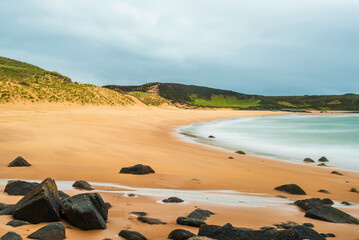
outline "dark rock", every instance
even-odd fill
[[[306,239],[315,240],[325,240],[325,238],[319,234],[319,233],[312,229],[304,226],[295,226],[292,228],[281,231],[279,231],[275,232],[270,240],[274,239],[277,240],[302,240]]]
[[[17,227],[30,224],[30,223],[25,221],[19,220],[15,220],[17,219],[10,221],[5,225],[9,225],[13,227]]]
[[[18,157],[14,160],[8,164],[8,167],[28,167],[32,165],[25,160],[25,159],[20,156]]]
[[[60,221],[60,200],[59,195],[55,181],[49,178],[47,178],[40,184],[34,188],[29,192],[14,206],[13,210],[13,214],[14,219],[24,220],[34,224],[42,222]]]
[[[313,159],[309,158],[305,158],[303,161],[307,163],[311,163],[315,162]]]
[[[85,193],[83,194],[76,195],[68,199],[62,200],[62,204],[61,209],[63,215],[66,220],[73,225],[83,230],[100,229],[106,229],[106,223],[108,216],[108,209],[101,196],[97,193]]]
[[[269,226],[263,226],[265,227],[261,227],[260,230],[261,230],[270,231],[268,230],[273,231],[277,231],[277,229],[273,227]]]
[[[146,165],[139,164],[131,167],[125,167],[120,170],[120,173],[126,174],[130,174],[141,175],[146,174],[155,173],[155,172],[151,167]]]
[[[137,215],[138,216],[142,216],[142,217],[147,215],[147,213],[143,212],[130,212],[130,214]]]
[[[143,217],[145,216],[139,216],[137,219],[137,220],[142,222],[145,223],[153,225],[163,224],[167,224],[166,223],[161,221],[161,220],[153,218]]]
[[[209,138],[215,138],[215,136],[211,135],[209,136],[207,137]]]
[[[87,190],[94,190],[89,183],[83,180],[79,180],[75,182],[72,186],[75,188],[77,188]]]
[[[16,233],[14,232],[8,232],[0,238],[0,240],[22,240],[22,237]]]
[[[170,197],[167,199],[162,200],[162,202],[167,203],[181,203],[185,201],[177,197]]]
[[[174,230],[170,233],[168,237],[169,239],[180,240],[186,240],[191,237],[195,236],[195,234],[193,234],[193,233],[186,230],[181,229],[178,229]]]
[[[348,206],[352,205],[352,204],[346,201],[341,202],[342,205]]]
[[[288,197],[281,195],[277,195],[277,197],[285,199]]]
[[[329,161],[325,156],[321,156],[323,157],[319,158],[318,162],[329,162]]]
[[[332,233],[323,234],[323,232],[321,235],[326,238],[329,238],[336,237],[336,235]]]
[[[273,189],[280,191],[286,192],[294,195],[306,195],[305,191],[297,185],[295,184],[285,184],[287,185],[282,185],[275,188]]]
[[[228,159],[235,159],[233,157],[229,156]]]
[[[304,226],[311,228],[314,228],[314,225],[311,223],[303,223],[303,227]]]
[[[119,236],[120,236],[127,240],[147,240],[147,238],[141,234],[137,232],[133,231],[126,230],[122,230],[119,234]]]
[[[132,193],[131,193],[126,196],[130,197],[136,197],[136,195]]]
[[[51,223],[41,228],[28,236],[28,238],[32,239],[51,240],[61,240],[65,239],[65,227],[60,223]]]
[[[212,215],[214,215],[214,213],[210,211],[199,208],[196,209],[190,213],[187,217],[189,218],[201,220],[205,220]]]
[[[343,174],[337,171],[332,171],[331,174],[341,175],[342,177]]]
[[[178,217],[176,221],[178,223],[176,224],[183,225],[196,227],[200,227],[202,225],[207,224],[203,221],[198,219],[196,219],[185,217]]]
[[[0,216],[5,215],[12,215],[13,211],[13,209],[15,205],[9,204],[10,205],[3,204],[6,205],[1,207],[3,207],[1,211],[0,212]]]
[[[196,237],[192,237],[187,240],[214,240],[214,239],[206,237],[200,236],[194,236]]]
[[[247,155],[246,154],[244,151],[240,150],[236,151],[235,153],[243,155]]]
[[[59,196],[61,200],[64,199],[70,198],[70,196],[64,192],[62,191],[57,191],[59,192]]]
[[[39,185],[39,183],[22,181],[14,180],[9,180],[4,190],[4,192],[6,192],[10,195],[14,195],[23,196],[25,195],[34,188]]]
[[[329,194],[330,194],[330,192],[324,189],[320,189],[320,190],[317,191],[319,192]]]
[[[324,163],[321,163],[316,166],[326,166],[324,167],[328,166]]]
[[[322,203],[325,205],[333,205],[334,203],[331,199],[327,198],[323,198],[325,199],[322,199]]]
[[[313,208],[321,208],[323,205],[322,200],[318,198],[310,198],[312,199],[299,200],[295,201],[294,204],[299,207],[305,211],[306,211]]]
[[[284,222],[273,224],[275,226],[279,229],[287,229],[291,228],[295,226],[299,226],[299,224],[292,221],[286,221],[288,222]]]
[[[350,191],[350,192],[354,192],[357,193],[359,191],[355,188],[351,188]]]
[[[108,202],[105,202],[106,208],[109,209],[113,206]]]

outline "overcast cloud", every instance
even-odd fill
[[[155,81],[202,85],[242,92],[268,95],[319,94],[340,94],[350,92],[359,93],[359,1],[355,0],[246,0],[103,0],[0,0],[0,55],[28,62],[50,70],[57,71],[70,77],[75,81],[100,85],[111,84],[132,85]]]

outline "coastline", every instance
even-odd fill
[[[167,189],[196,190],[231,190],[250,193],[263,193],[269,196],[284,195],[294,199],[317,197],[329,197],[336,201],[348,201],[358,205],[358,195],[347,191],[352,187],[359,186],[359,174],[343,170],[344,176],[337,176],[330,174],[333,168],[324,168],[304,165],[299,168],[296,164],[253,156],[236,155],[206,146],[198,146],[188,142],[182,142],[173,133],[177,127],[193,123],[233,117],[258,116],[283,113],[274,112],[215,110],[182,110],[169,108],[163,109],[139,106],[118,108],[114,107],[88,107],[60,106],[54,108],[31,106],[26,109],[13,110],[13,106],[7,108],[1,105],[0,120],[3,134],[0,138],[0,152],[1,156],[0,171],[2,178],[17,179],[36,179],[41,180],[47,177],[51,177],[58,181],[73,181],[82,179],[91,182],[106,182],[135,187],[147,187]],[[323,232],[335,232],[339,239],[352,239],[358,232],[357,227],[343,224],[333,224],[305,218],[303,213],[294,206],[268,207],[232,207],[194,202],[178,205],[167,205],[155,203],[162,198],[146,196],[139,196],[135,198],[124,197],[120,194],[104,193],[103,197],[114,206],[110,211],[108,230],[84,232],[77,230],[67,230],[69,239],[109,237],[113,238],[121,229],[129,228],[142,233],[150,238],[165,239],[169,232],[177,228],[183,228],[194,232],[198,229],[176,225],[174,220],[179,216],[186,215],[197,206],[214,211],[216,215],[208,219],[208,223],[222,225],[230,221],[235,226],[257,228],[282,221],[313,222],[317,230]],[[148,211],[151,217],[157,217],[168,222],[167,226],[146,226],[129,216],[128,211]],[[139,163],[148,164],[155,170],[156,174],[137,176],[118,174],[119,169]],[[295,182],[307,191],[307,196],[298,197],[273,190],[276,186]],[[34,166],[24,169],[10,169],[5,166],[20,154]],[[0,197],[1,202],[18,200],[1,192]],[[25,229],[38,229],[41,225],[18,228],[22,234],[28,233]],[[359,218],[359,209],[345,209],[345,211]],[[317,193],[318,189],[328,189],[332,194]],[[0,220],[5,226],[7,218],[3,216]],[[2,233],[12,228],[6,227],[0,229]],[[257,218],[258,214],[262,214],[261,219]],[[228,159],[231,154],[235,159]],[[233,214],[234,209],[239,214]],[[82,191],[70,191],[76,193]]]

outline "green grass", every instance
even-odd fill
[[[172,105],[172,103],[168,100],[157,95],[158,94],[142,92],[135,91],[133,92],[129,92],[128,94],[135,97],[145,104],[149,106],[160,106],[165,104],[170,105]]]
[[[252,107],[258,106],[261,100],[252,98],[246,100],[242,100],[237,98],[234,96],[214,95],[212,95],[210,99],[208,99],[198,98],[198,96],[194,94],[190,96],[192,100],[190,104],[197,106],[210,107],[214,107],[241,108],[246,109]]]

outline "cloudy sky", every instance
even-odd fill
[[[75,81],[100,85],[112,84],[125,85],[134,85],[157,81],[201,85],[249,93],[269,95],[340,94],[350,92],[359,93],[359,0],[183,0],[0,0],[0,55],[31,63],[46,69],[59,72],[70,77]]]

